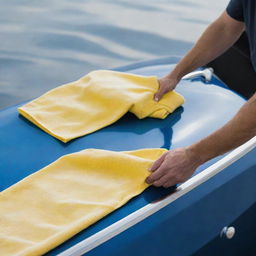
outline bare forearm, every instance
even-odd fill
[[[207,161],[217,156],[225,153],[239,146],[247,141],[252,137],[256,136],[256,94],[247,102],[243,106],[239,111],[228,123],[218,130],[204,139],[188,147],[189,151],[193,153],[194,155],[199,156],[202,163]]]
[[[240,110],[226,125],[204,139],[188,147],[171,150],[162,155],[157,161],[155,161],[150,170],[152,173],[146,180],[147,183],[157,186],[169,187],[181,182],[185,182],[195,171],[200,165],[210,159],[226,152],[240,145],[256,135],[256,93]]]
[[[235,21],[230,18],[225,11],[219,18],[208,27],[199,39],[195,45],[181,61],[177,65],[171,73],[166,76],[175,78],[180,79],[186,74],[197,68],[206,64],[220,55],[233,45],[242,33],[244,26],[242,22]]]

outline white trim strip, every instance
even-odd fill
[[[231,152],[226,156],[217,162],[201,172],[191,178],[187,181],[182,184],[178,187],[176,192],[170,195],[164,199],[155,203],[151,203],[143,207],[111,225],[88,238],[71,247],[65,251],[59,254],[59,256],[78,256],[83,254],[91,250],[115,236],[136,224],[151,215],[158,211],[164,207],[187,193],[199,185],[203,183],[239,159],[256,147],[256,136]]]
[[[213,69],[211,68],[204,68],[206,69],[194,71],[189,73],[182,77],[182,80],[184,80],[196,78],[202,76],[203,76],[206,81],[209,82],[212,78],[213,73]]]

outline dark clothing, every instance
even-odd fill
[[[253,68],[250,57],[250,52],[249,45],[246,33],[244,32],[237,42],[233,46],[220,56],[206,65],[209,67],[211,67],[214,69],[214,73],[232,90],[243,96],[248,99],[255,93],[256,87],[256,73]]]
[[[255,72],[256,70],[256,1],[254,0],[231,0],[228,5],[226,9],[227,12],[229,16],[239,21],[245,22],[246,32],[248,38],[250,49],[250,53],[251,61],[253,65],[254,69]]]
[[[256,26],[256,0],[230,0],[226,10],[229,16],[237,20],[245,23],[246,30],[239,39],[233,46],[220,56],[206,65],[213,68],[216,75],[223,81],[227,84],[229,88],[244,96],[245,98],[249,98],[255,93],[256,87]]]

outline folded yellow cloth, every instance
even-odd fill
[[[0,193],[0,255],[7,256],[12,255],[41,255],[52,249],[77,233],[124,204],[130,199],[143,191],[149,185],[145,183],[145,179],[149,174],[148,169],[154,161],[162,155],[167,150],[163,149],[145,149],[134,151],[120,152],[92,149],[88,149],[79,152],[63,156],[56,161]]]
[[[164,118],[182,104],[184,103],[184,98],[179,94],[173,91],[166,94],[158,103],[153,100],[153,96],[157,91],[159,87],[157,77],[153,76],[149,77],[114,71],[102,70],[98,70],[89,73],[80,79],[74,82],[60,86],[46,93],[40,97],[26,104],[18,109],[22,115],[48,133],[64,142],[68,142],[70,140],[93,132],[111,124],[118,120],[128,111],[133,113],[140,119],[147,117]]]

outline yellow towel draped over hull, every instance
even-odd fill
[[[73,139],[93,132],[111,124],[118,120],[127,112],[131,112],[141,119],[147,117],[164,118],[182,104],[184,103],[184,98],[179,94],[173,91],[166,94],[158,103],[153,100],[153,96],[157,91],[159,87],[157,77],[153,76],[149,77],[114,71],[102,70],[97,70],[90,73],[78,80],[74,82],[60,86],[46,93],[40,97],[26,104],[18,109],[21,114],[36,125],[48,133],[62,141],[67,142]]]
[[[126,203],[128,200],[142,192],[148,186],[145,182],[145,178],[149,175],[148,169],[156,159],[160,157],[167,150],[163,149],[146,149],[134,151],[122,152],[117,152],[93,149],[89,149],[64,156],[37,172],[29,176],[7,189],[0,193],[0,255],[8,256],[19,255],[41,255],[47,252],[95,222],[104,216]]]

